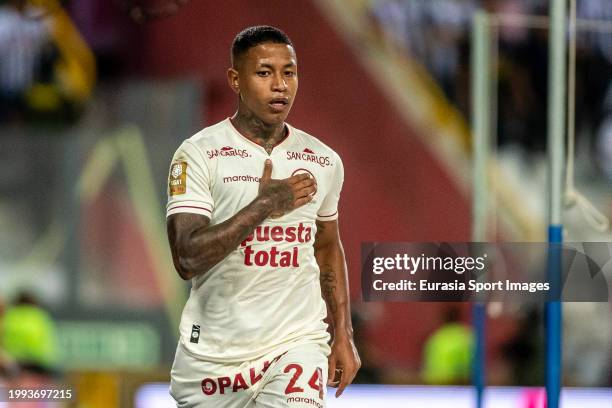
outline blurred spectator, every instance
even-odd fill
[[[608,87],[606,101],[604,107],[604,118],[598,132],[598,153],[599,164],[604,174],[611,183],[612,181],[612,82]]]
[[[578,18],[593,20],[612,20],[612,9],[609,0],[579,0],[576,5]],[[605,31],[590,31],[584,32],[581,36],[584,42],[581,47],[592,48],[606,58],[608,63],[612,65],[612,36],[609,32]]]
[[[0,120],[16,115],[25,108],[25,95],[35,81],[36,73],[39,68],[43,51],[49,42],[49,32],[43,20],[32,19],[24,16],[25,1],[19,0],[7,0],[0,8]]]
[[[34,297],[27,293],[20,293],[12,306],[8,307],[1,322],[0,332],[1,338],[0,343],[8,355],[16,361],[22,369],[49,376],[55,372],[58,362],[58,353],[55,324],[50,314],[37,303]]]
[[[2,379],[8,376],[10,364],[10,360],[8,356],[4,351],[0,341],[0,387],[2,384]],[[4,303],[2,298],[0,298],[0,338],[2,338],[2,324],[4,312]]]
[[[406,2],[399,0],[378,0],[373,3],[370,16],[379,35],[390,48],[396,48],[396,51],[400,53],[406,51],[422,57],[422,49],[414,50],[411,43],[424,45],[424,41],[415,41],[416,37],[422,39],[419,35],[420,28],[418,24],[419,18],[414,18],[418,13],[418,9],[415,11],[409,11],[408,9],[419,5],[414,2]],[[414,34],[410,33],[414,30]]]
[[[540,314],[537,309],[532,309],[525,314],[520,320],[518,330],[515,336],[502,347],[502,353],[509,364],[512,377],[511,384],[515,385],[534,386],[544,383],[544,355],[542,347],[544,342],[542,334],[542,322]]]
[[[109,79],[113,80],[135,69],[139,63],[138,58],[139,53],[134,51],[142,46],[139,26],[130,19],[127,11],[120,7],[121,3],[129,4],[130,2],[99,0],[80,0],[70,2],[68,5],[70,12],[79,31],[96,56],[99,79],[104,80]]]
[[[609,304],[600,302],[576,302],[565,305],[563,313],[564,317],[563,332],[563,366],[566,371],[566,380],[568,384],[575,386],[610,386],[609,377],[612,370],[611,362],[612,352],[610,338],[612,330],[612,325],[609,318],[602,317],[610,313]],[[595,316],[604,318],[592,318]]]
[[[3,380],[11,378],[15,376],[18,372],[18,368],[14,360],[8,355],[4,349],[1,340],[0,342],[0,386],[2,386]],[[0,339],[2,339],[2,331],[3,323],[2,325],[5,309],[4,299],[0,298]]]
[[[34,10],[27,0],[8,0],[5,6],[0,7],[0,120],[15,120],[23,117],[30,121],[52,124],[70,122],[76,120],[82,108],[91,96],[95,80],[95,62],[92,54],[58,0],[49,0],[39,3],[48,10]],[[30,14],[44,16],[44,18],[33,18]]]
[[[471,328],[460,320],[460,310],[456,307],[449,307],[445,312],[443,319],[443,325],[438,329],[427,339],[424,349],[424,361],[422,374],[424,382],[435,385],[466,384],[470,383],[472,358],[474,343],[474,336]]]
[[[446,93],[451,96],[454,92],[453,85],[455,74],[459,61],[459,44],[466,36],[471,16],[475,8],[475,0],[440,0],[418,1],[392,0],[379,0],[372,3],[371,16],[374,22],[383,38],[401,53],[402,51],[424,64],[438,81]]]

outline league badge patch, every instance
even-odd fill
[[[169,180],[169,190],[170,196],[180,195],[186,193],[186,182],[187,162],[180,161],[172,164],[170,171]]]

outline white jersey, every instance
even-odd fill
[[[325,322],[326,306],[321,294],[318,266],[315,259],[313,246],[316,230],[315,220],[329,221],[338,218],[337,207],[344,174],[341,160],[334,151],[314,137],[288,125],[288,136],[268,154],[263,147],[246,138],[227,119],[197,133],[182,144],[174,155],[169,175],[167,215],[184,212],[206,215],[214,226],[230,218],[256,198],[265,160],[269,158],[273,162],[272,178],[283,179],[299,173],[308,172],[317,180],[317,192],[312,201],[279,218],[268,218],[226,258],[205,273],[193,279],[191,293],[183,312],[180,327],[180,341],[188,352],[203,360],[217,362],[249,361],[273,352],[286,350],[299,344],[314,343],[326,344],[329,339]]]

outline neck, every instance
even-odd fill
[[[233,124],[243,135],[264,147],[266,150],[270,150],[285,137],[286,132],[285,123],[283,122],[276,124],[267,124],[250,112],[244,110],[239,107],[238,111],[231,118]]]

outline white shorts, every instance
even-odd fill
[[[325,407],[324,399],[326,391],[327,373],[328,369],[327,350],[316,344],[299,345],[280,355],[266,356],[256,360],[242,363],[230,364],[213,363],[200,360],[185,352],[184,348],[179,344],[172,369],[170,393],[176,401],[179,408],[275,408],[280,407],[321,408]]]

